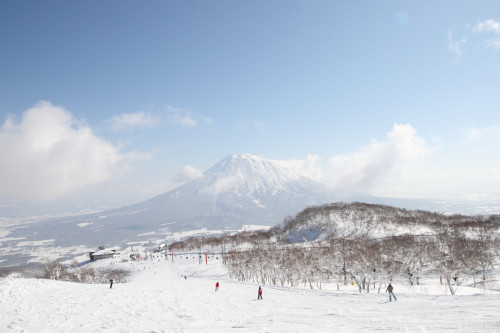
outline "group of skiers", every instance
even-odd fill
[[[262,296],[262,290],[261,286],[259,286],[258,293],[258,299],[263,299]],[[219,288],[220,285],[219,282],[216,282],[215,287],[215,292],[217,292]]]
[[[397,299],[393,292],[394,289],[390,282],[386,290],[386,293],[389,293],[389,301],[392,302],[392,296],[396,302],[397,300]],[[258,299],[263,299],[262,296],[262,290],[261,286],[259,286],[258,293]],[[219,288],[220,285],[218,281],[217,281],[215,285],[215,292],[217,292]],[[112,288],[113,284],[113,279],[111,279],[109,280],[110,284],[110,288]],[[186,279],[186,276],[183,277]]]
[[[397,299],[393,292],[394,289],[390,282],[387,287],[386,292],[389,293],[389,301],[392,302],[392,296],[396,302],[397,300]],[[262,296],[262,290],[261,286],[259,286],[258,293],[258,299],[263,299]],[[219,288],[219,282],[216,282],[215,287],[215,292],[217,292]]]

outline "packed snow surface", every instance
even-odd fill
[[[395,284],[396,302],[388,302],[387,294],[374,292],[361,294],[352,286],[342,286],[340,291],[297,288],[263,285],[263,300],[257,300],[258,283],[242,282],[231,279],[221,261],[213,257],[200,265],[197,255],[176,256],[174,261],[158,255],[155,261],[119,262],[123,259],[106,259],[87,265],[115,268],[126,268],[133,271],[128,283],[115,283],[110,290],[109,285],[85,284],[48,280],[19,278],[11,277],[0,280],[0,332],[223,332],[227,331],[252,332],[439,332],[449,331],[470,332],[500,332],[500,294],[483,294],[479,289],[463,287],[461,295],[445,295],[445,288],[438,285],[412,290],[402,285]],[[219,291],[215,291],[215,282],[220,282]]]

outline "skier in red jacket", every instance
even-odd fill
[[[219,282],[217,282],[215,286],[215,291],[218,291],[219,286]]]
[[[258,293],[258,299],[262,299],[262,290],[261,286],[259,286]]]

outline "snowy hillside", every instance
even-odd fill
[[[86,265],[105,267],[121,267],[131,270],[133,274],[128,283],[115,283],[111,290],[108,284],[81,284],[61,281],[18,278],[0,279],[0,331],[20,332],[225,332],[237,330],[243,332],[437,332],[449,331],[470,332],[498,332],[500,328],[500,300],[498,293],[464,286],[457,291],[458,296],[449,296],[438,281],[429,281],[426,285],[410,288],[399,282],[394,283],[397,302],[389,302],[386,293],[360,293],[350,285],[344,286],[338,291],[325,285],[322,290],[299,287],[295,288],[263,285],[263,300],[257,300],[258,284],[230,279],[224,265],[212,255],[208,260],[208,264],[199,264],[197,256],[191,254],[175,255],[174,261],[158,255],[154,261],[124,262],[108,259]],[[220,282],[219,292],[214,290],[215,282]]]
[[[356,203],[344,203],[339,202],[317,206],[311,206],[298,213],[295,217],[287,219],[283,226],[283,231],[290,240],[295,241],[337,238],[347,238],[360,237],[375,238],[408,235],[416,236],[437,235],[452,227],[471,236],[486,227],[491,236],[499,236],[500,215],[476,216],[455,214],[450,215],[418,210],[408,210],[395,207],[355,202]]]

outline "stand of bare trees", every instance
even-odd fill
[[[232,250],[228,252],[226,264],[231,276],[241,281],[251,281],[263,284],[284,285],[296,286],[302,284],[311,288],[322,288],[323,283],[335,283],[338,289],[341,284],[354,282],[361,291],[370,292],[370,287],[381,289],[382,285],[396,278],[405,278],[410,286],[422,284],[423,272],[437,272],[441,281],[446,284],[452,295],[464,279],[471,278],[475,284],[489,279],[488,274],[499,252],[498,242],[491,238],[471,239],[459,234],[449,234],[445,233],[435,237],[428,236],[424,237],[411,236],[393,237],[381,239],[358,238],[348,239],[332,239],[307,246],[303,243],[283,245],[269,242],[248,250]]]
[[[108,268],[98,269],[82,267],[79,267],[75,261],[70,267],[64,265],[57,261],[49,260],[45,260],[43,264],[43,271],[39,277],[39,278],[46,279],[66,281],[94,284],[101,284],[108,283],[111,277],[116,283],[126,282],[130,272],[122,269],[112,269]]]
[[[334,283],[338,286],[348,283],[355,283],[360,291],[378,287],[378,292],[384,284],[396,278],[406,280],[410,286],[419,285],[424,278],[438,277],[453,295],[465,279],[471,279],[474,285],[485,285],[492,279],[489,275],[500,250],[500,215],[479,216],[461,215],[448,215],[423,211],[411,211],[388,206],[362,203],[334,203],[320,206],[308,207],[294,217],[288,217],[280,224],[267,231],[243,232],[217,237],[194,237],[173,244],[169,247],[175,251],[202,248],[221,248],[223,259],[232,277],[242,281],[295,286],[302,284],[311,288],[321,288],[324,283]],[[379,239],[373,235],[387,235]]]

